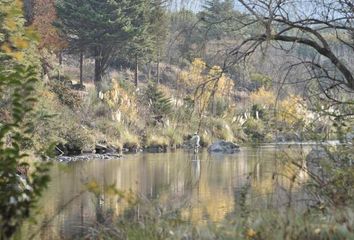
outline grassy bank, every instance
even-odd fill
[[[67,73],[59,77],[55,75],[50,77],[50,81],[38,83],[38,103],[36,107],[36,128],[34,132],[32,146],[39,148],[49,142],[58,142],[58,152],[66,154],[77,154],[95,151],[95,144],[103,144],[120,151],[124,150],[134,152],[140,149],[149,149],[155,151],[165,151],[186,145],[190,136],[197,131],[201,137],[201,145],[205,147],[219,139],[235,142],[239,144],[248,144],[281,141],[325,140],[334,136],[335,129],[330,126],[328,119],[315,117],[300,97],[291,95],[281,100],[276,100],[275,94],[269,89],[262,87],[255,91],[247,94],[242,101],[236,101],[240,93],[227,86],[227,90],[223,90],[223,86],[227,84],[226,76],[220,75],[221,84],[218,92],[206,86],[203,91],[199,90],[199,77],[204,81],[217,72],[217,68],[206,74],[199,69],[203,62],[197,59],[187,69],[178,69],[181,73],[172,77],[176,72],[170,72],[170,78],[181,78],[175,82],[168,82],[157,85],[148,80],[141,81],[138,89],[133,83],[133,76],[126,70],[111,73],[109,78],[102,83],[101,89],[98,93],[94,85],[88,82],[78,90],[74,73],[70,73],[69,65],[65,68]],[[189,89],[198,89],[193,92]]]

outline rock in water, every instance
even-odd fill
[[[220,140],[214,143],[208,148],[208,152],[213,153],[218,153],[231,154],[236,153],[240,151],[240,147],[237,144],[230,142],[222,140]]]

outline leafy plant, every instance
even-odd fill
[[[32,96],[34,89],[33,85],[37,79],[36,74],[33,68],[20,65],[16,65],[12,70],[7,71],[0,67],[0,93],[10,92],[11,120],[0,125],[0,226],[0,239],[9,238],[13,235],[24,220],[30,216],[30,209],[34,207],[43,189],[45,188],[49,178],[47,174],[48,168],[48,164],[37,164],[30,178],[25,180],[18,172],[19,168],[28,168],[30,164],[21,162],[27,156],[22,149],[22,145],[27,139],[27,134],[31,132],[32,124],[30,121],[25,121],[27,115],[31,113],[35,100]]]
[[[30,211],[35,205],[44,188],[49,180],[47,173],[49,164],[41,163],[36,164],[29,178],[26,174],[29,167],[28,163],[23,162],[27,155],[24,150],[25,143],[29,141],[29,135],[33,130],[33,121],[31,117],[36,100],[33,95],[35,91],[35,83],[37,80],[37,73],[34,67],[35,63],[28,60],[37,56],[34,53],[30,54],[30,47],[34,45],[33,36],[31,38],[30,30],[24,28],[24,20],[22,12],[22,1],[12,0],[6,1],[0,0],[0,92],[1,100],[6,100],[6,107],[9,112],[8,118],[4,121],[0,123],[0,228],[0,239],[8,239],[12,237],[24,220],[30,217]],[[33,66],[26,66],[30,61]]]
[[[172,110],[171,98],[165,96],[165,94],[157,87],[159,86],[152,84],[154,85],[149,85],[147,89],[146,88],[146,93],[145,95],[149,105],[150,109],[151,112],[155,115],[168,115]]]

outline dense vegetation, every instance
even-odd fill
[[[0,213],[0,239],[10,238],[30,213],[48,180],[47,165],[39,162],[50,155],[77,155],[94,151],[102,145],[120,152],[126,151],[135,152],[142,150],[161,152],[186,146],[192,134],[198,131],[204,148],[219,139],[246,145],[270,142],[339,140],[342,144],[322,149],[320,160],[314,164],[321,165],[321,175],[310,167],[306,169],[311,175],[310,196],[318,202],[304,213],[293,212],[289,206],[282,214],[271,208],[269,212],[253,213],[247,204],[248,184],[244,190],[244,201],[240,213],[234,216],[235,221],[225,222],[220,226],[207,226],[208,238],[291,239],[348,239],[353,236],[354,171],[353,166],[353,102],[354,80],[353,59],[354,7],[351,1],[313,1],[313,12],[303,13],[303,1],[246,1],[218,0],[198,1],[198,7],[191,9],[177,1],[147,0],[104,1],[100,0],[81,1],[75,0],[0,0],[0,209],[8,209]],[[170,233],[187,232],[187,239],[205,238],[179,216],[179,209],[175,209],[173,217],[146,210],[146,218],[136,221],[128,218],[96,231],[104,237],[113,238],[118,231],[120,238],[138,239],[147,234],[151,239],[184,238]],[[28,180],[31,190],[17,187],[19,169],[30,167]],[[299,161],[280,156],[290,165],[298,169],[305,168]],[[139,199],[129,200],[133,210]],[[314,224],[308,219],[322,219]],[[96,188],[88,186],[89,190],[96,193]],[[291,182],[298,181],[295,173]],[[270,230],[275,225],[279,226],[274,232]],[[146,208],[157,209],[149,203]]]

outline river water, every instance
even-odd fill
[[[306,181],[306,174],[291,166],[290,161],[300,161],[304,158],[306,151],[297,145],[291,147],[287,145],[277,146],[271,145],[256,147],[242,147],[240,152],[232,155],[210,154],[205,151],[195,155],[183,150],[160,154],[143,153],[132,155],[125,155],[122,159],[112,160],[93,160],[85,162],[76,162],[64,164],[58,163],[53,166],[51,173],[52,180],[40,203],[40,208],[37,217],[37,224],[29,224],[24,231],[28,237],[35,232],[41,225],[45,224],[35,237],[42,239],[55,239],[64,238],[68,239],[82,231],[82,226],[86,226],[97,220],[97,207],[113,211],[115,215],[122,214],[128,205],[115,194],[109,194],[109,189],[117,189],[122,193],[138,194],[151,201],[171,202],[175,204],[184,204],[188,205],[184,214],[190,221],[198,222],[209,221],[219,222],[237,209],[237,204],[240,200],[242,189],[249,185],[248,198],[253,208],[262,208],[271,205],[281,206],[286,203],[288,194],[285,192],[291,187],[291,191],[297,192],[298,186],[289,184],[289,178],[296,175],[299,181]],[[94,192],[101,192],[101,195],[86,191],[89,188]]]

